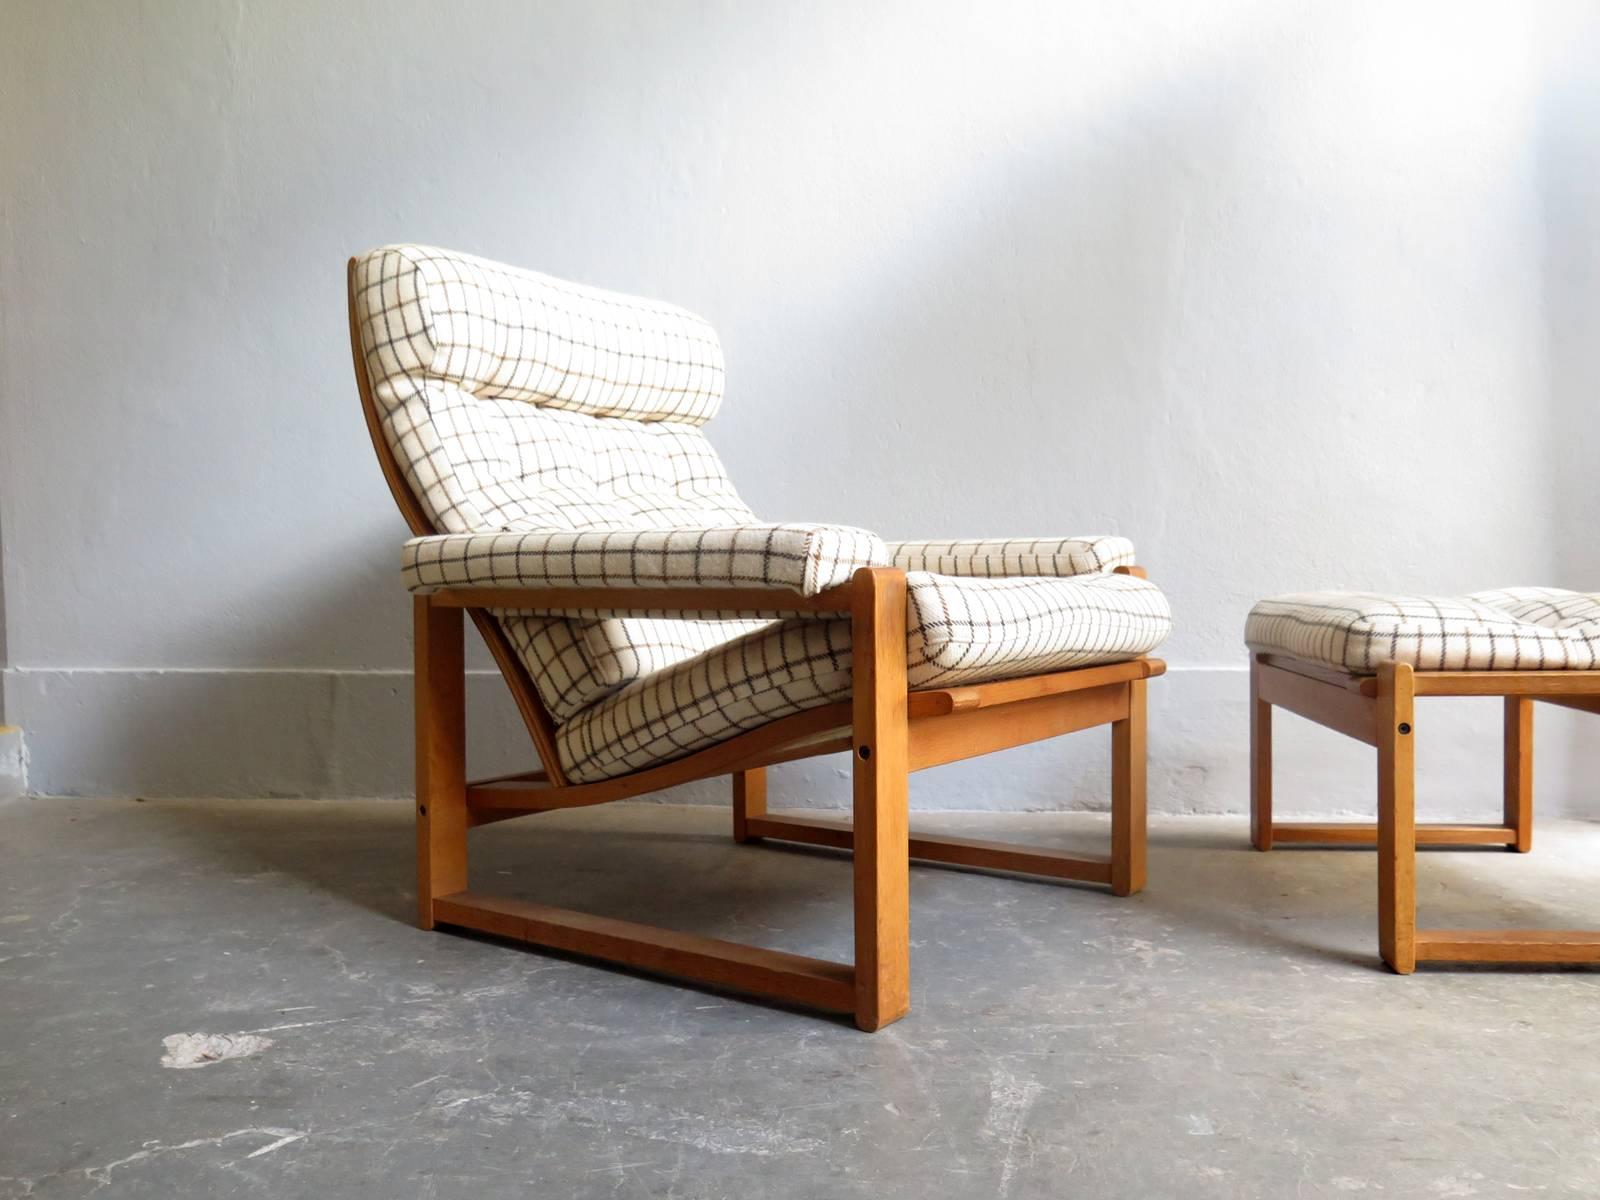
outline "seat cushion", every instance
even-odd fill
[[[1435,597],[1328,591],[1290,594],[1263,600],[1251,610],[1244,635],[1251,651],[1283,655],[1361,673],[1373,672],[1385,661],[1405,662],[1420,670],[1528,670],[1595,669],[1600,666],[1600,595],[1546,588],[1512,588],[1452,597]]]
[[[908,683],[914,688],[981,682],[1135,658],[1154,650],[1171,631],[1171,613],[1165,596],[1153,582],[1127,575],[1097,574],[1066,577],[968,578],[908,572]]]
[[[782,717],[847,697],[851,690],[851,625],[847,619],[782,619],[626,686],[581,712],[558,728],[557,742],[564,769],[572,782],[593,782],[669,761]],[[1148,581],[1121,575],[1003,579],[957,578],[908,572],[908,683],[913,689],[973,683],[1137,658],[1158,646],[1170,630],[1170,610],[1160,590]]]

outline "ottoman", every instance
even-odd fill
[[[1251,651],[1252,844],[1264,852],[1278,843],[1376,844],[1379,862],[1379,939],[1382,958],[1397,973],[1410,974],[1418,961],[1493,962],[1600,962],[1600,931],[1417,929],[1414,870],[1417,844],[1498,845],[1524,853],[1532,847],[1533,703],[1538,701],[1600,714],[1600,595],[1544,588],[1515,588],[1453,597],[1431,597],[1343,592],[1312,592],[1275,597],[1256,604],[1247,620],[1245,640]],[[1504,815],[1501,825],[1416,824],[1414,812],[1414,743],[1420,733],[1413,701],[1420,696],[1497,696],[1505,698]],[[1274,823],[1271,789],[1273,705],[1377,748],[1377,824]]]

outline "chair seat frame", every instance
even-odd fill
[[[852,1017],[859,1029],[876,1030],[910,1011],[909,864],[912,859],[1103,885],[1120,897],[1139,892],[1146,881],[1146,688],[1166,667],[1153,657],[982,684],[910,691],[907,684],[906,574],[897,568],[863,567],[847,583],[809,598],[781,589],[665,588],[453,588],[414,596],[418,921],[422,928],[460,928]],[[786,841],[845,849],[853,852],[854,962],[843,964],[483,893],[468,885],[468,832],[502,820],[644,796],[670,786],[725,775],[732,777],[733,836],[737,842]],[[673,761],[595,783],[568,782],[556,748],[555,725],[491,609],[531,610],[550,614],[596,608],[617,612],[746,613],[796,612],[849,617],[853,625],[851,697],[790,715]],[[1092,858],[1012,844],[909,832],[908,780],[914,771],[1099,726],[1111,726],[1111,854]],[[471,617],[499,667],[526,724],[542,768],[469,782],[466,767],[464,612]],[[845,750],[853,759],[851,823],[787,816],[767,810],[767,767]],[[369,434],[396,503],[418,537],[436,532],[406,481],[383,433],[359,340],[353,258],[350,263],[350,335],[357,379]],[[1117,568],[1142,578],[1140,567]]]
[[[1412,974],[1418,962],[1600,963],[1600,931],[1549,929],[1517,930],[1418,928],[1415,867],[1418,845],[1497,846],[1526,854],[1532,848],[1534,703],[1539,702],[1600,714],[1600,671],[1418,671],[1406,663],[1383,662],[1375,674],[1355,674],[1279,655],[1255,654],[1251,666],[1251,841],[1256,850],[1269,851],[1277,844],[1375,845],[1378,853],[1379,944],[1382,960],[1398,974]],[[1502,697],[1504,701],[1503,814],[1499,824],[1419,824],[1415,818],[1416,698],[1434,696]],[[1377,823],[1277,822],[1273,815],[1272,713],[1277,706],[1377,749]]]

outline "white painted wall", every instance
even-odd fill
[[[1600,587],[1593,463],[1600,460],[1600,19],[1591,5],[1078,4],[325,4],[284,0],[110,5],[43,0],[0,9],[0,379],[7,718],[26,727],[33,785],[47,792],[388,795],[408,788],[408,607],[396,574],[402,528],[369,450],[350,373],[344,314],[344,257],[385,240],[423,240],[686,304],[716,321],[728,352],[731,398],[711,436],[763,515],[864,524],[887,536],[1115,532],[1131,535],[1177,611],[1169,677],[1154,688],[1152,803],[1167,809],[1237,810],[1245,803],[1242,616],[1255,596],[1313,585],[1458,590],[1521,582]],[[918,803],[956,807],[1091,805],[1105,792],[1103,737],[1017,751],[1005,770],[955,767],[917,779]],[[1426,716],[1425,791],[1432,811],[1493,811],[1495,708],[1471,703]],[[1314,730],[1286,742],[1280,791],[1287,806],[1331,811],[1370,804],[1369,752]],[[1544,714],[1541,795],[1550,810],[1600,814],[1595,755],[1560,714]],[[531,752],[493,677],[475,681],[476,748],[487,766],[526,761]],[[842,802],[844,779],[832,762],[783,770],[779,794],[808,802]]]

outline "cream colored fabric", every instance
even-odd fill
[[[1126,538],[1107,536],[1081,536],[1069,538],[963,539],[944,541],[906,541],[887,544],[891,564],[908,571],[920,571],[952,576],[997,578],[1023,576],[1060,577],[1109,571],[1135,562],[1133,543]]]
[[[1171,626],[1165,600],[1152,584],[1106,572],[1133,559],[1132,545],[1119,537],[884,542],[848,525],[763,524],[742,500],[702,429],[723,402],[724,364],[715,333],[703,319],[672,306],[610,293],[449,251],[400,244],[377,249],[357,261],[355,302],[359,335],[384,437],[437,534],[411,540],[403,551],[406,584],[421,593],[442,587],[631,588],[768,588],[808,596],[845,582],[862,566],[900,566],[909,573],[908,670],[914,686],[992,679],[1138,656],[1155,648]],[[780,717],[849,694],[849,621],[791,614],[778,605],[760,615],[649,613],[624,616],[601,606],[578,612],[494,611],[559,729],[560,754],[573,780],[597,780],[668,760]],[[814,443],[788,448],[798,460],[821,463],[832,431],[819,429]]]
[[[563,768],[574,782],[591,782],[669,761],[782,717],[849,696],[851,688],[851,629],[849,620],[804,618],[781,621],[723,644],[619,690],[564,724],[557,733]],[[1103,574],[1059,579],[979,579],[942,577],[920,572],[908,574],[908,684],[914,688],[986,681],[1139,657],[1157,647],[1170,630],[1170,610],[1157,586],[1131,576]]]
[[[779,588],[809,596],[849,581],[856,568],[885,564],[883,542],[863,530],[837,526],[751,524],[706,528],[649,529],[448,535],[414,539],[403,548],[402,573],[409,589],[422,592],[444,587],[615,587]]]
[[[1403,662],[1422,670],[1590,670],[1600,668],[1600,595],[1545,588],[1512,588],[1447,597],[1325,591],[1289,594],[1263,600],[1253,608],[1246,622],[1245,639],[1251,650],[1298,658],[1361,673],[1372,673],[1385,661]]]

